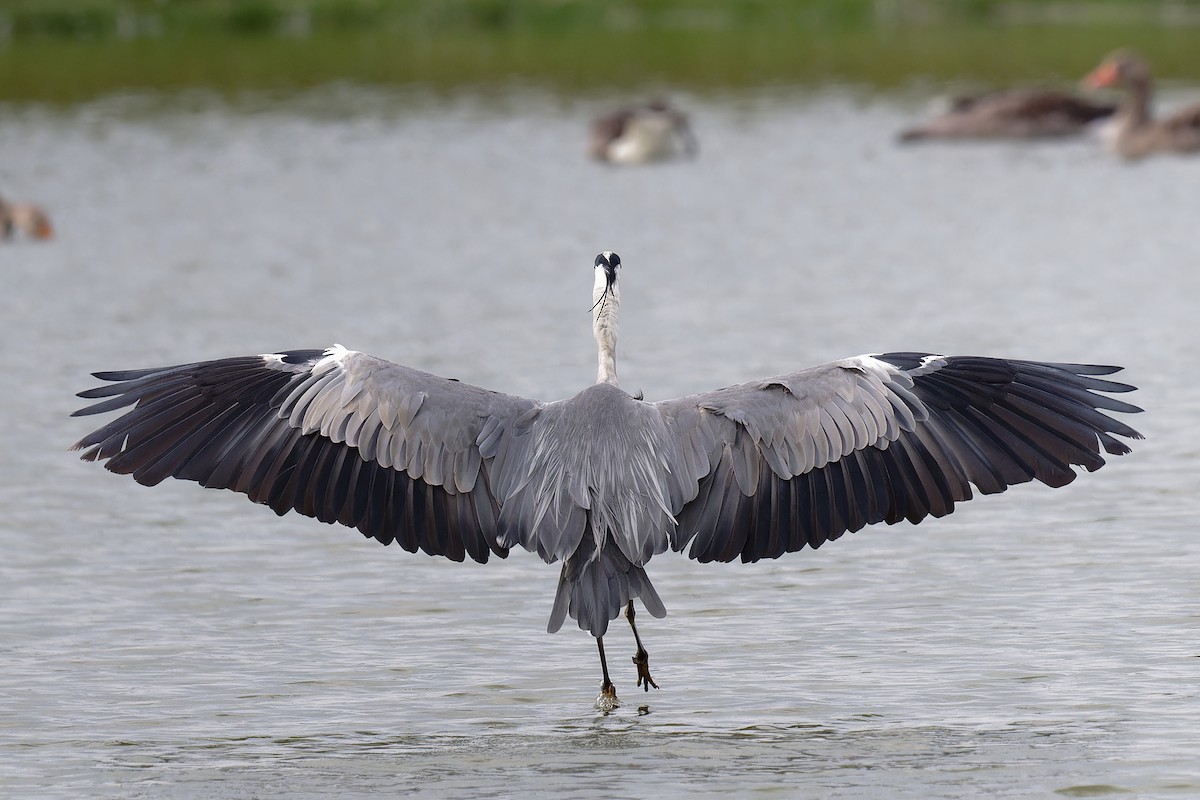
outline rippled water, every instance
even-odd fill
[[[765,94],[689,100],[702,149],[698,162],[618,171],[584,161],[584,121],[599,105],[518,93],[449,100],[339,88],[285,101],[112,100],[66,111],[8,107],[0,117],[3,194],[47,204],[61,233],[51,245],[17,242],[2,246],[5,440],[0,465],[0,793],[11,797],[529,797],[764,796],[870,798],[1102,796],[1191,797],[1200,794],[1200,550],[1194,359],[1200,286],[1200,159],[1116,164],[1089,143],[896,148],[890,135],[921,109],[911,98],[869,98],[850,92]],[[947,519],[862,531],[824,549],[757,565],[702,565],[664,554],[649,569],[672,615],[641,624],[661,692],[635,693],[629,636],[615,624],[607,644],[625,706],[606,718],[590,709],[599,680],[592,639],[575,630],[544,634],[557,572],[525,552],[480,568],[409,555],[294,515],[281,519],[234,496],[179,483],[144,489],[65,452],[89,422],[67,418],[91,371],[340,343],[436,372],[545,400],[573,393],[595,377],[588,317],[592,256],[614,248],[623,259],[622,385],[656,400],[862,352],[913,349],[1125,364],[1148,412],[1131,421],[1149,437],[1132,454],[1060,491],[1026,486],[969,504]]]

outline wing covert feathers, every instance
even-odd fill
[[[549,625],[555,631],[568,615],[598,637],[629,600],[638,597],[656,617],[666,612],[643,567],[669,546],[701,561],[753,561],[819,545],[866,526],[950,514],[956,503],[1035,479],[1054,487],[1071,482],[1077,466],[1093,472],[1139,433],[1108,414],[1141,410],[1115,397],[1134,388],[1108,379],[1116,367],[905,353],[853,357],[788,375],[658,403],[644,403],[605,383],[590,387],[569,400],[544,404],[467,385],[335,346],[148,369],[95,373],[106,384],[79,394],[95,402],[75,415],[124,412],[74,444],[84,458],[150,486],[172,477],[239,492],[281,514],[292,510],[328,523],[336,522],[409,551],[484,562],[518,544],[564,566]]]
[[[171,476],[241,493],[282,515],[291,509],[327,523],[339,522],[385,544],[395,541],[408,551],[485,562],[491,554],[508,554],[495,538],[500,505],[490,488],[475,438],[488,421],[502,429],[502,420],[533,403],[406,368],[337,346],[326,350],[304,350],[195,363],[158,369],[97,373],[96,377],[113,383],[81,393],[86,399],[107,398],[75,413],[82,416],[133,407],[75,444],[86,461],[106,461],[105,468],[151,486]]]
[[[1135,412],[1141,409],[1107,395],[1130,391],[1133,387],[1100,378],[1119,368],[970,357],[945,357],[919,353],[893,353],[848,359],[790,375],[657,404],[666,418],[674,423],[684,456],[678,466],[690,474],[701,473],[696,496],[679,511],[672,546],[701,561],[756,560],[819,545],[872,523],[918,522],[928,516],[944,516],[972,495],[972,486],[987,495],[1033,479],[1060,487],[1075,479],[1075,465],[1092,472],[1104,464],[1102,451],[1115,456],[1129,452],[1128,446],[1114,437],[1141,438],[1136,431],[1102,411]],[[698,469],[698,453],[708,448],[707,469]]]

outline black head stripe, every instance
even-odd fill
[[[606,250],[607,254],[603,252],[597,255],[594,262],[594,267],[598,267],[602,266],[615,269],[621,265],[621,259],[616,253]]]

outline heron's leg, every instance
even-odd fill
[[[603,637],[597,637],[597,643],[602,672],[602,679],[601,694],[598,703],[602,701],[611,701],[614,707],[617,701],[615,686],[611,681],[607,665],[603,641]]]
[[[658,689],[658,685],[654,681],[650,674],[648,653],[642,645],[635,623],[635,614],[633,600],[628,601],[626,609],[626,617],[631,627],[637,648],[636,652],[632,659],[638,670],[638,680],[637,685],[642,686],[647,693],[651,687]]]

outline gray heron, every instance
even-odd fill
[[[593,159],[619,165],[641,164],[697,155],[698,146],[687,115],[659,98],[644,104],[627,106],[597,118],[591,122],[588,153]]]
[[[286,351],[158,368],[93,373],[106,384],[78,395],[95,402],[74,415],[127,411],[74,444],[84,458],[150,486],[172,477],[239,492],[282,515],[289,511],[358,529],[364,536],[414,552],[484,562],[519,546],[562,566],[547,629],[555,633],[569,616],[596,639],[601,665],[601,708],[617,704],[602,638],[623,609],[635,636],[638,687],[657,687],[633,619],[635,599],[655,618],[667,613],[645,570],[650,558],[671,548],[701,562],[756,561],[819,545],[872,523],[942,517],[977,490],[988,495],[1033,479],[1057,488],[1077,477],[1072,464],[1093,471],[1130,448],[1113,436],[1140,439],[1140,433],[1104,413],[1141,410],[1112,396],[1135,388],[1103,378],[1119,367],[913,353],[866,355],[686,397],[648,403],[619,389],[616,371],[620,257],[608,250],[594,259],[593,328],[598,350],[598,381],[567,400],[543,402],[472,386],[343,348]]]
[[[1091,72],[1084,78],[1084,85],[1094,88],[1121,87],[1126,90],[1126,95],[1105,138],[1107,149],[1124,158],[1135,159],[1158,153],[1177,153],[1200,152],[1200,103],[1178,109],[1168,116],[1155,118],[1152,107],[1153,80],[1150,68],[1144,60],[1129,50],[1120,50],[1109,55]]]

